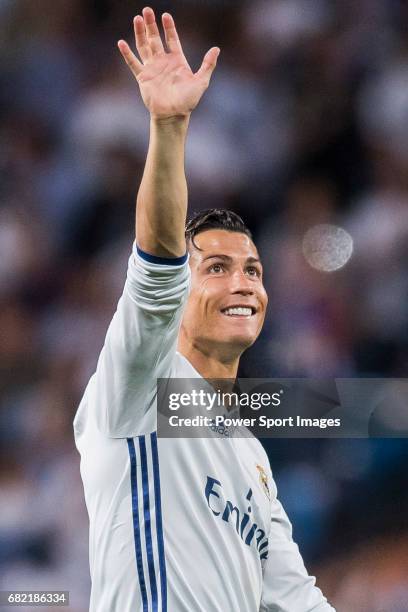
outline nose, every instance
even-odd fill
[[[238,269],[234,271],[231,277],[231,293],[246,296],[254,294],[254,290],[249,278],[242,269]]]

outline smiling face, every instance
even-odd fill
[[[189,344],[193,345],[205,354],[217,353],[228,359],[238,356],[256,340],[262,328],[267,304],[267,297],[262,280],[262,268],[257,251],[251,239],[243,233],[229,231],[222,229],[208,229],[195,236],[194,241],[199,249],[190,244],[190,264],[192,276],[191,290],[182,321],[182,336]]]

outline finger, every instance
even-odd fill
[[[207,87],[208,86],[212,74],[216,66],[218,55],[219,57],[220,49],[217,47],[213,47],[204,55],[203,61],[199,69],[195,74],[196,77],[204,81]]]
[[[150,46],[147,40],[145,28],[145,24],[142,16],[138,15],[133,20],[134,31],[135,37],[136,47],[140,57],[144,63],[152,56]]]
[[[138,60],[131,50],[128,44],[123,40],[118,40],[118,47],[125,61],[136,78],[139,75],[143,68],[143,64]]]
[[[153,55],[164,53],[164,49],[157,24],[155,19],[155,15],[153,9],[149,7],[144,7],[143,12],[144,22],[146,30],[147,40]]]
[[[166,43],[170,52],[179,52],[183,53],[180,41],[177,32],[173,18],[169,13],[163,13],[162,18],[162,22],[164,30]]]

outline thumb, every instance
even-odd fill
[[[216,66],[217,60],[220,53],[220,48],[216,47],[212,47],[205,55],[203,59],[202,63],[199,69],[195,74],[196,77],[204,81],[207,87],[208,86],[212,74]]]

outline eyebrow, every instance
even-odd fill
[[[210,259],[216,258],[221,259],[229,263],[232,262],[233,258],[227,255],[223,254],[216,254],[212,255],[209,255],[202,259],[203,262]],[[252,256],[250,256],[246,259],[246,263],[258,263],[262,265],[260,259]]]

